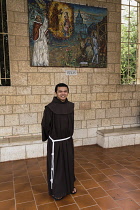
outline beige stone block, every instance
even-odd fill
[[[42,120],[43,114],[43,112],[39,112],[41,113],[37,113],[37,123],[39,123],[40,124]]]
[[[82,85],[82,93],[90,93],[91,89],[91,87],[87,85]]]
[[[120,147],[122,146],[122,140],[123,142],[122,136],[109,136],[109,141],[108,139],[109,144],[109,148]]]
[[[87,128],[87,121],[82,121],[82,129]]]
[[[0,96],[0,105],[5,105],[6,101],[6,100],[5,96]]]
[[[137,92],[133,93],[133,100],[137,100],[140,96],[140,92]]]
[[[9,147],[1,148],[1,160],[2,162],[5,161],[17,160],[21,159],[25,159],[25,146],[21,145],[23,146],[19,146]]]
[[[88,128],[88,137],[96,137],[97,135],[97,128]]]
[[[93,69],[91,68],[79,68],[79,71],[76,72],[81,73],[89,73],[93,72]]]
[[[109,93],[109,100],[120,100],[121,98],[121,94],[119,93]]]
[[[17,87],[17,95],[31,95],[31,87]]]
[[[109,94],[107,93],[97,93],[97,100],[101,101],[106,100],[110,99],[109,98]]]
[[[10,59],[13,60],[18,60],[16,61],[21,60],[27,60],[27,47],[23,47],[19,46],[21,47],[15,46],[11,46],[10,49]]]
[[[117,85],[117,92],[124,92],[122,93],[127,92],[135,92],[136,90],[136,85]]]
[[[139,107],[133,107],[129,109],[132,109],[132,116],[139,116],[140,115],[140,111]]]
[[[27,145],[26,146],[26,158],[31,158],[42,157],[43,155],[43,143],[39,143],[41,144]]]
[[[94,73],[96,74],[92,74],[88,76],[88,84],[91,85],[98,85],[102,84],[103,85],[107,85],[108,83],[108,75],[104,73]]]
[[[100,127],[101,127],[101,119],[97,119],[93,120],[87,120],[87,128]]]
[[[47,142],[43,142],[43,156],[47,156]]]
[[[49,85],[51,86],[46,86],[45,89],[46,90],[45,93],[49,95],[49,94],[54,95],[55,95],[55,86]],[[71,92],[70,91],[70,93],[71,93]]]
[[[74,131],[74,135],[73,138],[76,139],[87,138],[88,134],[87,129],[79,129]]]
[[[19,71],[22,72],[37,72],[37,67],[32,67],[30,66],[30,62],[26,60],[24,61],[23,59],[22,61],[20,60],[18,61],[19,67]]]
[[[136,106],[137,108],[138,104],[138,101],[136,100],[130,100],[130,105],[131,107],[135,107]]]
[[[41,133],[41,121],[40,124],[29,125],[29,133],[33,134],[37,134]]]
[[[77,93],[77,87],[75,86],[69,86],[69,92],[72,94]]]
[[[95,101],[96,99],[96,93],[91,93],[93,94],[87,94],[87,101]]]
[[[44,110],[44,106],[47,104],[30,104],[30,112],[42,112]]]
[[[32,86],[32,92],[31,90],[32,94],[37,94],[42,95],[40,94],[45,94],[45,86]],[[48,87],[48,86],[47,85],[47,87]],[[47,92],[47,94],[48,94],[48,93]]]
[[[116,85],[108,85],[104,86],[104,91],[102,92],[107,92],[111,93],[116,92]]]
[[[96,109],[95,113],[96,112],[95,114],[96,116],[96,119],[100,119],[105,118],[105,109]]]
[[[82,127],[82,121],[80,120],[75,120],[74,123],[74,129],[81,129]]]
[[[109,101],[102,101],[102,108],[104,108],[109,109],[111,106],[111,102]]]
[[[82,87],[81,86],[77,86],[77,93],[81,94],[82,90]]]
[[[130,107],[130,101],[128,100],[124,100],[125,107]]]
[[[21,23],[9,22],[8,27],[9,33],[10,35],[14,35],[18,36],[16,35],[24,36],[28,36],[28,35],[27,31],[28,33],[27,27],[28,25],[24,23]]]
[[[115,64],[110,64],[112,63],[108,64],[107,73],[111,73],[115,72]]]
[[[111,42],[109,44],[108,42],[107,52],[115,52],[116,50],[116,43],[112,42],[114,43]]]
[[[69,85],[87,85],[87,74],[85,73],[81,73],[73,76],[69,76]]]
[[[110,118],[119,117],[120,116],[119,109],[120,108],[109,108],[111,109],[107,109],[106,112],[106,118]]]
[[[19,0],[21,1],[17,0],[8,0],[7,3],[7,10],[13,11],[24,12],[24,2],[25,4],[24,0]]]
[[[131,116],[131,107],[123,107],[125,108],[120,108],[120,116],[122,117],[126,117]]]
[[[140,144],[140,134],[135,134],[135,144]]]
[[[120,73],[120,64],[115,64],[115,73],[121,74]]]
[[[121,4],[119,3],[120,4],[116,4],[116,12],[120,12],[121,10]]]
[[[116,44],[118,40],[120,40],[120,33],[119,33],[115,31],[114,32],[110,31],[108,33],[108,38],[109,42],[113,43],[114,41]],[[117,30],[117,27],[116,28]],[[118,45],[116,45],[116,46],[117,46]]]
[[[82,146],[83,144],[83,140],[81,139],[74,139],[74,147],[78,146]]]
[[[10,61],[10,66],[11,72],[18,72],[18,61]]]
[[[75,110],[74,117],[75,120],[84,120],[85,112],[84,110]]]
[[[16,12],[14,13],[15,21],[15,22],[26,23],[28,23],[28,14],[26,13],[21,12],[23,13],[20,12]]]
[[[7,105],[11,104],[15,105],[16,104],[25,104],[25,96],[6,96],[6,103]]]
[[[94,68],[93,70],[93,74],[106,74],[107,72],[106,68]]]
[[[111,124],[117,126],[123,125],[123,118],[121,117],[122,118],[118,117],[119,118],[116,117],[111,119]]]
[[[119,12],[109,12],[109,24],[110,22],[115,23],[120,23],[121,17],[121,11]]]
[[[102,119],[102,127],[110,126],[111,124],[110,120],[111,121],[112,120],[108,119]]]
[[[54,86],[55,84],[55,74],[54,73],[50,73],[50,84]]]
[[[78,109],[83,110],[91,109],[91,102],[80,102],[80,108]]]
[[[16,88],[11,86],[1,86],[0,89],[0,94],[1,96],[10,95],[15,95],[16,93]]]
[[[13,105],[13,113],[25,113],[29,112],[29,105],[25,104],[20,104],[22,105]]]
[[[74,102],[74,108],[75,110],[79,110],[80,104],[80,102]]]
[[[112,108],[119,107],[124,107],[125,105],[125,101],[121,100],[117,100],[115,101],[111,101],[111,106]]]
[[[101,108],[101,101],[95,101],[91,102],[91,109],[100,108]]]
[[[12,11],[8,11],[7,9],[7,18],[8,22],[14,22],[15,18],[14,17],[14,12]]]
[[[19,118],[18,114],[12,114],[10,115],[5,115],[5,126],[8,126],[19,125]]]
[[[29,73],[28,76],[28,85],[50,85],[50,79],[49,74],[45,73],[39,74],[41,73]]]
[[[72,94],[72,101],[76,102],[77,101],[86,101],[86,94]]]
[[[37,113],[24,113],[26,114],[21,114],[19,115],[20,119],[20,125],[21,125],[36,124],[37,122]]]
[[[118,84],[120,83],[120,74],[110,74],[109,79],[109,84],[115,84],[113,85]]]
[[[103,137],[103,136],[98,134],[97,137],[97,144],[102,147],[104,148],[108,148],[108,137]]]
[[[26,86],[27,84],[27,74],[23,73],[13,73],[11,76],[11,81],[13,86]]]
[[[12,106],[6,105],[1,105],[0,108],[0,114],[11,114],[12,112]]]
[[[103,85],[92,85],[91,88],[91,93],[98,92],[103,92]]]
[[[16,44],[16,37],[11,35],[8,35],[8,38],[9,46],[15,46]]]
[[[133,145],[135,144],[135,134],[131,134],[127,135],[123,135],[122,146]]]
[[[129,125],[136,124],[138,120],[137,117],[133,116],[135,117],[124,117],[124,123],[125,125]]]
[[[16,46],[29,46],[29,37],[24,37],[26,36],[22,37],[24,36],[16,36]]]
[[[85,110],[85,120],[95,119],[95,110]]]
[[[1,125],[0,130],[0,134],[1,138],[3,135],[4,137],[7,136],[12,135],[12,127],[11,126],[9,127],[5,127],[7,126],[3,127]]]
[[[55,84],[62,83],[68,84],[68,76],[64,73],[55,73]]]
[[[0,126],[4,126],[4,115],[0,115]]]
[[[108,52],[108,62],[109,64],[113,64],[120,63],[120,57],[118,53],[119,52]],[[111,80],[109,84],[112,84],[114,83],[111,83]],[[119,82],[118,84],[120,84]],[[110,79],[110,78],[109,77],[109,79]]]
[[[83,145],[92,145],[97,144],[97,137],[91,137],[93,138],[89,138],[83,139]]]
[[[26,95],[26,102],[27,104],[31,104],[40,103],[40,95]]]
[[[69,94],[67,98],[69,100],[67,101],[72,101],[72,94]]]
[[[126,100],[127,99],[132,99],[133,97],[133,93],[131,92],[124,92],[126,93],[122,93],[122,99]]]
[[[108,31],[111,32],[116,32],[117,30],[117,24],[115,23],[108,23]],[[109,49],[111,49],[110,46],[109,44]],[[114,51],[114,50],[113,49],[113,51]]]
[[[54,95],[41,95],[41,103],[50,103],[53,99]]]
[[[106,2],[102,4],[102,7],[107,8],[109,12],[115,12],[116,11],[116,7],[115,2],[107,3],[109,2],[103,1]],[[101,0],[101,1],[102,1],[103,0]]]
[[[22,125],[20,126],[13,126],[13,135],[27,135],[28,133],[28,126],[26,125]]]

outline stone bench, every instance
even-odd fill
[[[104,148],[122,147],[123,146],[133,145],[140,144],[140,127],[130,127],[128,128],[122,128],[98,130],[97,133],[97,144]]]
[[[0,139],[0,162],[15,160],[30,158],[40,157],[48,155],[47,154],[47,147],[46,142],[42,142],[41,137],[41,135],[32,135],[30,136],[13,136],[5,138]]]

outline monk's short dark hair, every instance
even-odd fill
[[[58,86],[59,87],[66,87],[68,90],[69,93],[69,89],[68,85],[67,85],[64,83],[60,83],[56,85],[55,88],[55,92],[57,93]]]

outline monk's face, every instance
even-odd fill
[[[65,101],[68,95],[68,91],[67,87],[58,87],[57,90],[56,94],[57,98],[63,102]]]

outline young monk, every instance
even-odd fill
[[[68,101],[67,97],[69,92],[69,89],[67,85],[63,83],[56,84],[55,91],[56,97],[53,98],[52,102],[48,104],[45,108],[43,117],[42,122],[42,141],[48,140],[47,145],[47,170],[48,186],[49,194],[56,200],[60,200],[64,197],[69,194],[75,194],[77,191],[74,185],[75,178],[74,173],[74,151],[73,140],[72,136],[74,131],[74,104]]]

